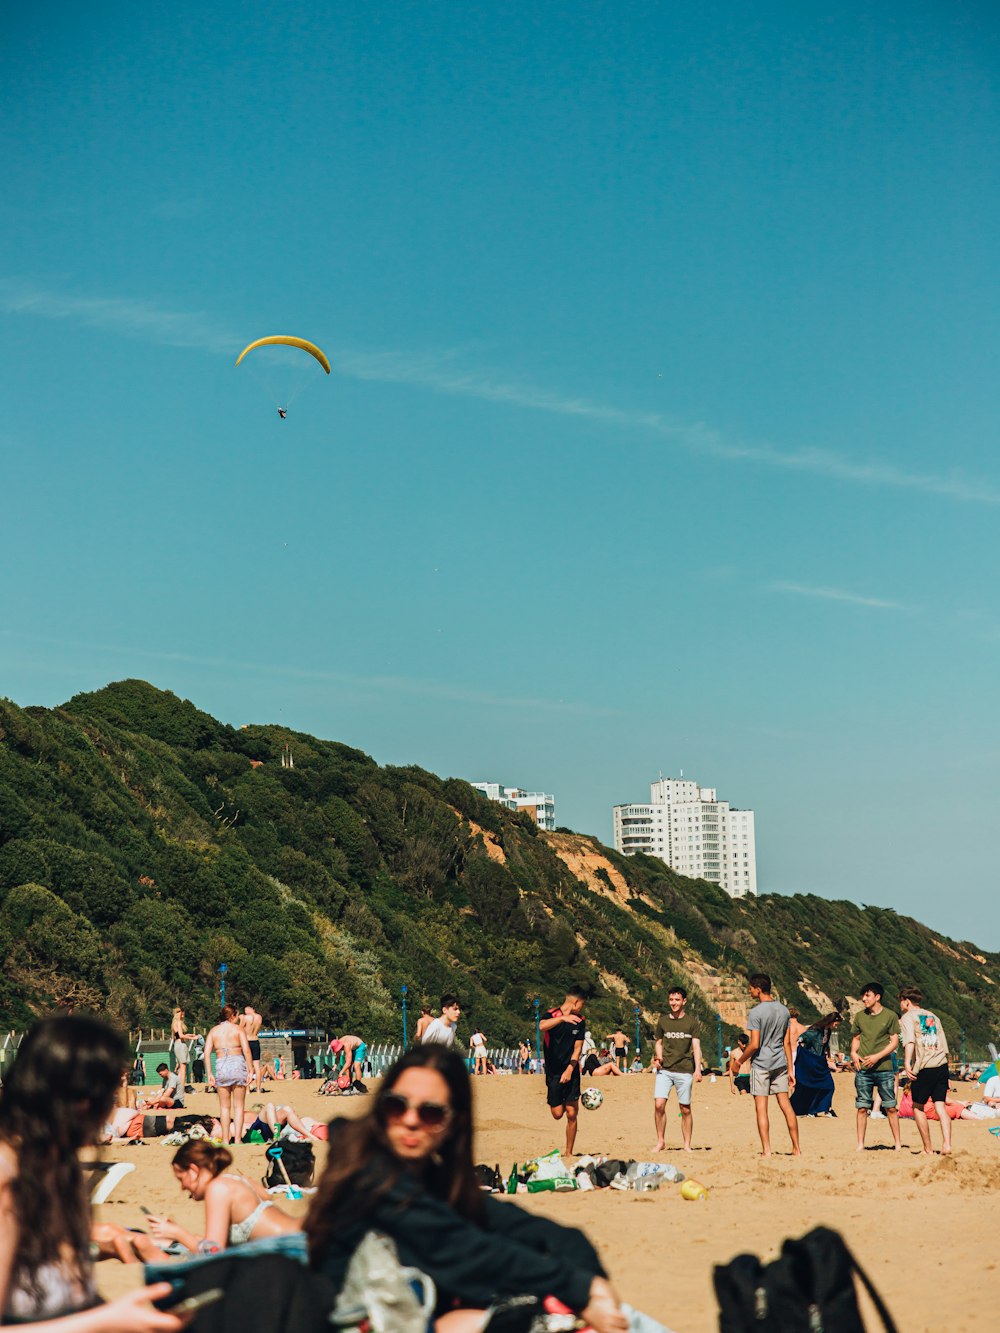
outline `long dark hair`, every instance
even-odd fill
[[[435,1044],[413,1047],[388,1070],[370,1112],[357,1120],[338,1123],[336,1135],[331,1134],[331,1151],[305,1224],[311,1256],[315,1259],[323,1254],[331,1236],[346,1222],[355,1220],[392,1189],[406,1168],[391,1152],[380,1111],[380,1100],[409,1068],[433,1069],[449,1087],[452,1117],[435,1155],[420,1164],[420,1180],[428,1193],[451,1206],[465,1220],[480,1223],[483,1216],[482,1194],[475,1176],[472,1152],[472,1087],[464,1060],[445,1046]],[[370,1168],[373,1179],[365,1181],[363,1189],[355,1189],[360,1176]]]
[[[834,1026],[843,1020],[841,1013],[837,1011],[833,1011],[811,1025],[811,1030],[817,1031],[825,1035],[829,1034]]]
[[[127,1048],[121,1036],[103,1022],[85,1017],[63,1016],[41,1020],[25,1035],[5,1082],[0,1104],[0,1137],[16,1154],[19,1172],[11,1183],[18,1234],[12,1277],[37,1300],[42,1296],[36,1276],[44,1264],[62,1262],[66,1247],[80,1262],[80,1277],[89,1269],[90,1206],[77,1156],[82,1147],[94,1143],[112,1105],[127,1058]]]

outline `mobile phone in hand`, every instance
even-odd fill
[[[185,1298],[175,1304],[167,1307],[169,1312],[183,1318],[194,1314],[203,1308],[211,1305],[223,1299],[225,1295],[224,1288],[217,1287]]]

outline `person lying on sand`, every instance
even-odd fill
[[[173,1174],[183,1190],[194,1200],[205,1204],[205,1235],[198,1236],[166,1217],[150,1216],[150,1231],[159,1240],[178,1242],[194,1253],[212,1253],[236,1245],[301,1230],[301,1223],[282,1211],[268,1196],[261,1186],[237,1175],[225,1174],[234,1159],[226,1147],[203,1140],[194,1140],[182,1145],[172,1159]]]

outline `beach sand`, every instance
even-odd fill
[[[783,1240],[821,1224],[840,1230],[900,1323],[914,1329],[982,1330],[984,1311],[1000,1298],[997,1189],[1000,1185],[1000,1138],[988,1134],[989,1123],[954,1122],[954,1157],[922,1156],[914,1122],[902,1120],[903,1153],[893,1154],[887,1121],[870,1122],[867,1152],[856,1152],[852,1077],[840,1075],[834,1104],[839,1118],[800,1121],[803,1158],[787,1156],[787,1133],[774,1101],[771,1106],[773,1159],[761,1161],[751,1097],[732,1097],[724,1080],[694,1088],[694,1153],[682,1153],[676,1102],[668,1105],[668,1150],[659,1156],[709,1187],[707,1201],[684,1202],[676,1184],[645,1194],[611,1191],[517,1196],[519,1205],[585,1230],[599,1249],[621,1297],[681,1333],[705,1333],[718,1327],[711,1266],[746,1251],[773,1258]],[[563,1128],[549,1117],[541,1076],[499,1076],[476,1079],[476,1160],[509,1172],[511,1164],[563,1145]],[[137,1170],[122,1181],[113,1200],[96,1211],[100,1219],[142,1228],[141,1203],[199,1231],[203,1210],[181,1194],[170,1169],[171,1149],[152,1139],[144,1146],[116,1145],[104,1151],[109,1159],[136,1162]],[[581,1114],[577,1151],[647,1160],[652,1142],[652,1078],[647,1074],[597,1081],[606,1096],[602,1108]],[[320,1098],[317,1083],[290,1082],[247,1100],[289,1102],[300,1112],[324,1119],[364,1113],[370,1098]],[[98,1266],[100,1290],[109,1297],[140,1283],[141,1269],[107,1261]],[[263,1173],[263,1147],[236,1147],[236,1169],[255,1180]],[[188,1098],[189,1109],[201,1112],[215,1108],[218,1099],[201,1092]],[[978,1099],[976,1085],[955,1085],[962,1100]],[[940,1128],[932,1123],[933,1143],[940,1144]],[[322,1163],[326,1145],[317,1144],[317,1160]],[[287,1208],[304,1214],[308,1201]]]

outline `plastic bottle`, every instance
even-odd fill
[[[690,1201],[703,1201],[708,1199],[708,1191],[706,1187],[699,1182],[692,1179],[684,1182],[681,1188],[681,1194],[684,1199]]]
[[[650,1162],[631,1162],[628,1166],[625,1174],[630,1186],[634,1188],[637,1181],[645,1177],[659,1174],[659,1164]]]
[[[510,1174],[507,1181],[506,1190],[506,1194],[511,1195],[516,1194],[518,1182],[518,1165],[516,1161],[512,1167]]]
[[[657,1165],[658,1173],[662,1179],[672,1183],[682,1183],[686,1178],[684,1174],[671,1164],[667,1163]]]
[[[659,1174],[651,1174],[637,1178],[634,1183],[634,1189],[638,1192],[643,1192],[656,1190],[660,1189],[661,1181]]]

